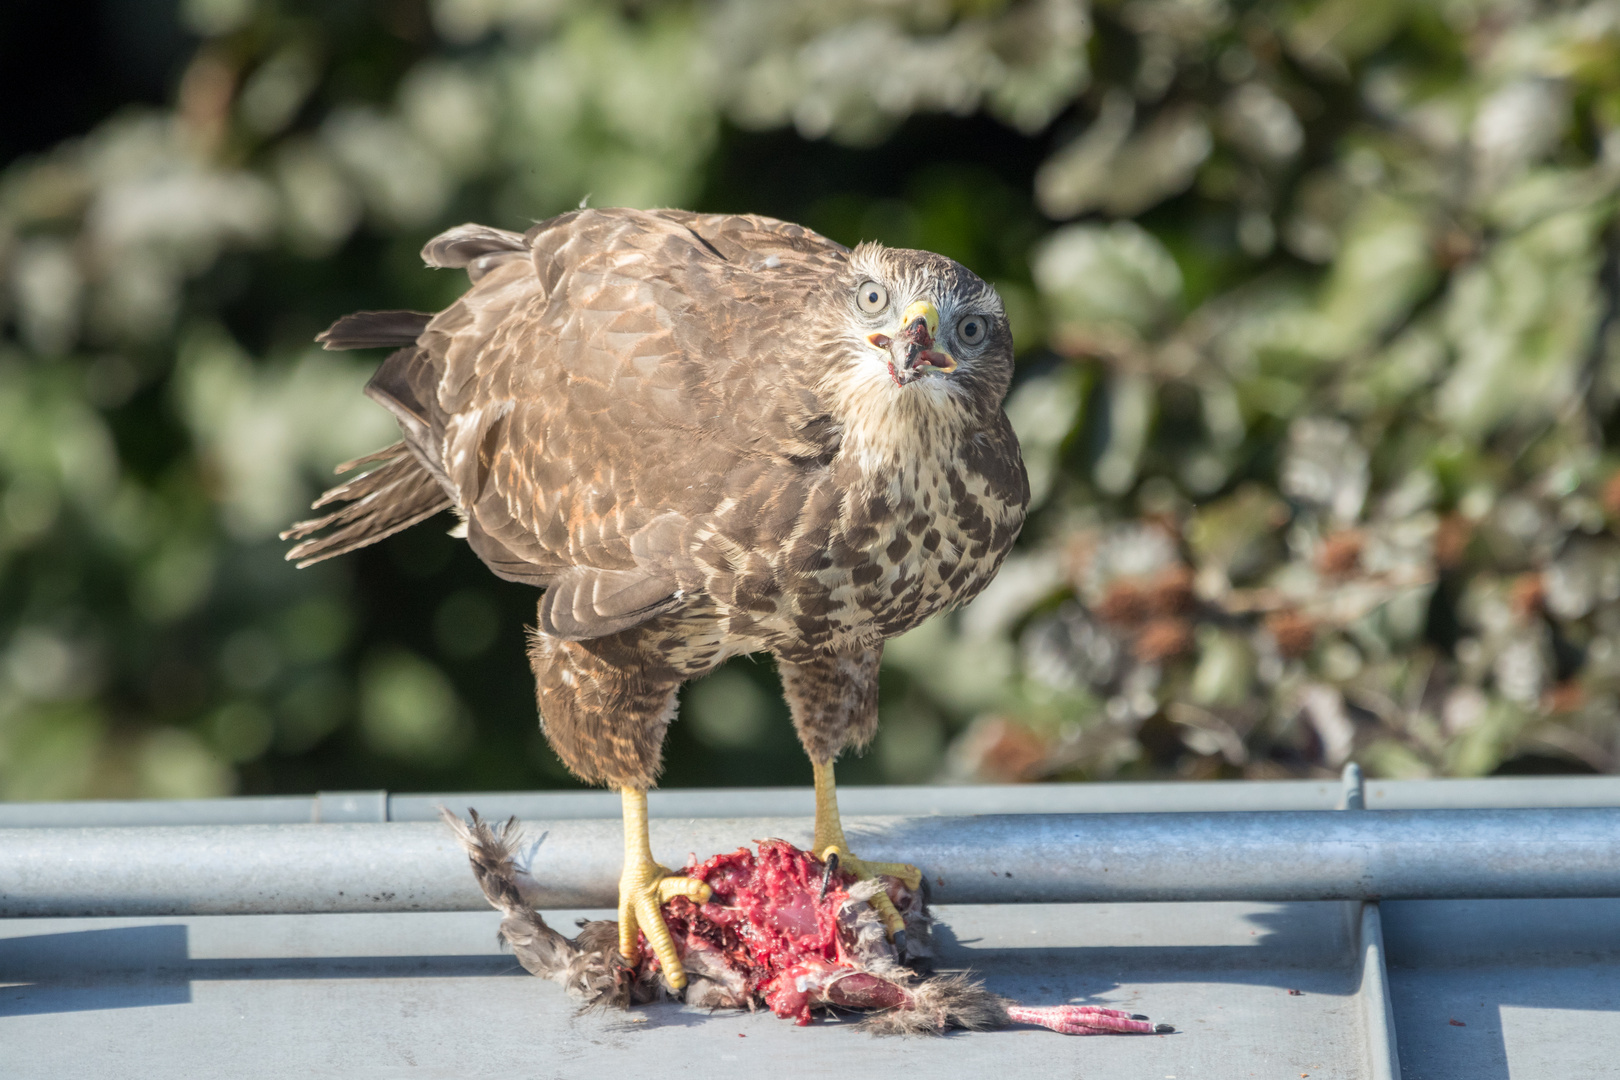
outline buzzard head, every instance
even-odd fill
[[[957,262],[932,253],[864,244],[854,250],[832,284],[835,331],[844,361],[833,374],[864,405],[884,403],[915,410],[957,412],[965,418],[999,406],[1011,379],[1013,355],[1012,340],[1003,304],[993,288]]]

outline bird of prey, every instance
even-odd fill
[[[992,578],[1022,527],[1029,491],[1017,441],[1001,406],[1014,368],[1009,324],[996,290],[959,264],[936,254],[864,244],[851,250],[803,227],[759,216],[581,208],[518,233],[468,224],[438,235],[422,251],[428,266],[465,268],[472,286],[441,313],[363,312],[340,319],[318,339],[329,349],[394,347],[366,388],[399,422],[401,442],[341,467],[366,470],[324,494],[315,506],[341,506],[284,534],[300,567],[363,546],[452,508],[471,548],[497,576],[543,588],[529,650],[543,732],[561,759],[579,778],[621,790],[627,846],[619,900],[620,953],[634,961],[642,931],[674,990],[686,982],[659,905],[678,894],[705,903],[709,888],[656,864],[647,839],[646,789],[656,781],[680,686],[740,653],[773,653],[798,735],[813,764],[816,796],[814,850],[863,878],[888,873],[918,885],[915,867],[862,861],[850,854],[837,809],[832,762],[845,748],[865,746],[877,727],[878,668],[884,641],[977,594]]]

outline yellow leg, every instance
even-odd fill
[[[648,833],[646,791],[628,787],[621,789],[624,817],[625,857],[620,886],[618,910],[620,953],[629,964],[638,960],[637,933],[644,932],[660,964],[666,981],[677,992],[686,986],[686,975],[661,912],[662,903],[677,896],[685,896],[698,903],[708,902],[712,894],[708,885],[695,879],[677,876],[652,858]]]
[[[921,882],[921,872],[916,866],[900,863],[869,862],[851,855],[843,830],[837,802],[833,764],[829,761],[824,763],[813,762],[816,808],[813,848],[824,859],[836,854],[842,867],[862,879],[880,876],[892,876],[901,880],[912,890],[919,889]],[[904,921],[885,893],[879,893],[872,901],[873,906],[884,920],[891,936],[904,929]]]

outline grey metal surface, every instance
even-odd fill
[[[439,804],[459,809],[473,804],[490,818],[513,815],[538,821],[619,817],[619,798],[612,792],[508,792],[405,794],[371,791],[228,799],[0,803],[0,828],[415,821],[435,821]],[[1338,781],[1310,781],[1131,783],[888,787],[842,787],[839,796],[844,812],[854,815],[912,815],[1327,810],[1340,806],[1341,789]],[[1366,785],[1366,806],[1371,809],[1437,809],[1620,806],[1620,776],[1373,781]],[[814,811],[813,792],[805,787],[709,790],[656,790],[649,793],[649,813],[656,818],[716,818],[808,816]]]
[[[1105,904],[940,907],[944,964],[971,968],[1001,993],[1035,1004],[1078,1000],[1140,1010],[1179,1027],[1171,1036],[1069,1038],[1031,1029],[921,1041],[872,1040],[834,1024],[798,1029],[769,1015],[714,1014],[662,1005],[628,1015],[578,1014],[559,988],[523,974],[495,945],[492,912],[0,921],[0,1075],[18,1080],[49,1077],[579,1077],[583,1075],[700,1075],[791,1066],[804,1077],[892,1074],[962,1077],[1035,1074],[1057,1077],[1267,1077],[1358,1078],[1379,1076],[1364,1028],[1366,973],[1352,904]],[[1394,1017],[1406,1080],[1582,1080],[1610,1077],[1620,1039],[1620,903],[1615,900],[1426,900],[1384,904]],[[572,913],[548,913],[558,926],[572,926]]]
[[[1605,781],[1363,782],[1352,767],[1339,785],[1208,785],[1157,805],[1209,809],[1297,802],[1352,813],[1168,814],[865,820],[851,833],[862,854],[914,858],[930,868],[941,922],[942,964],[972,969],[999,991],[1030,1003],[1085,1001],[1128,1007],[1178,1025],[1177,1035],[1078,1039],[1032,1029],[909,1042],[872,1041],[833,1023],[800,1030],[767,1015],[711,1015],[664,1004],[627,1015],[579,1015],[557,987],[528,977],[493,945],[497,915],[482,908],[460,853],[436,824],[344,824],[193,828],[22,828],[0,831],[0,900],[67,909],[134,886],[106,910],[301,910],[337,902],[371,912],[0,919],[0,1075],[466,1077],[691,1074],[782,1068],[810,1077],[890,1070],[982,1078],[987,1071],[1093,1077],[1367,1077],[1378,1080],[1493,1080],[1611,1076],[1620,1046],[1620,899],[1458,899],[1263,903],[1255,895],[1305,887],[1394,896],[1389,885],[1544,893],[1615,888],[1615,811],[1370,812],[1398,804],[1617,805],[1620,787]],[[537,826],[526,854],[549,894],[610,897],[617,874],[618,822],[590,819],[618,807],[612,796],[476,796],[444,797],[494,815],[518,812]],[[655,851],[671,863],[770,833],[806,840],[809,793],[767,793],[792,820],[723,820],[671,811],[761,806],[761,792],[675,792],[654,827]],[[375,821],[420,813],[439,798],[358,792],[256,802],[290,821]],[[1029,795],[1066,789],[925,789],[914,810],[1027,812]],[[1194,903],[1037,903],[1053,893],[1208,896],[1241,887],[1251,899]],[[897,809],[904,789],[851,789],[850,810]],[[184,805],[167,821],[192,821],[199,806],[233,821],[234,803]],[[474,907],[473,911],[380,913],[413,905]],[[1093,810],[1089,793],[1063,805]]]
[[[953,786],[843,786],[838,790],[842,812],[862,816],[953,816],[965,814],[1024,814],[1333,809],[1340,785],[1333,781],[1283,781],[1251,784],[1225,782],[1173,783],[1037,784]],[[566,816],[616,818],[620,813],[618,794],[604,791],[573,793],[519,793],[392,795],[389,801],[390,821],[434,820],[439,804],[457,808],[473,804],[486,814],[540,820]],[[649,792],[649,815],[668,818],[809,817],[814,814],[814,794],[810,787],[708,790],[656,790]],[[1620,784],[1615,785],[1613,805],[1620,805]]]
[[[1620,899],[1582,900],[1399,901],[1382,904],[1390,962],[1389,973],[1404,1080],[1501,1080],[1603,1078],[1617,1075],[1620,1056]]]
[[[372,811],[372,817],[350,816],[348,821],[433,821],[441,804],[460,809],[472,804],[491,819],[512,816],[535,820],[609,819],[620,817],[620,797],[611,791],[394,794],[379,792],[322,793],[318,796],[196,800],[151,800],[0,804],[0,827],[41,827],[303,823],[339,820],[320,811],[336,799],[354,800]],[[893,815],[1193,811],[1200,810],[1333,809],[1339,784],[1329,781],[1281,781],[1268,783],[981,785],[976,786],[842,787],[839,798],[844,812],[854,815]],[[811,816],[815,797],[809,787],[706,790],[656,790],[649,792],[649,816],[656,818],[719,818]],[[1620,806],[1620,786],[1616,786],[1614,804]]]
[[[389,814],[389,798],[386,792],[379,790],[374,791],[322,792],[314,797],[309,823],[339,824],[344,823],[377,823],[392,820]]]
[[[1249,1076],[1352,1080],[1365,1078],[1350,904],[1058,905],[940,907],[942,965],[973,970],[999,992],[1032,1004],[1080,1001],[1133,1009],[1176,1024],[1177,1035],[1075,1038],[1029,1028],[926,1040],[875,1040],[840,1023],[798,1028],[769,1014],[711,1013],[670,1005],[582,1016],[558,986],[527,976],[494,947],[494,913],[208,917],[125,920],[13,920],[0,923],[0,990],[0,1073],[12,1080],[67,1076],[280,1078],[302,1075],[373,1078],[734,1076],[738,1075],[963,1077],[1020,1076],[1218,1079]]]
[[[67,802],[0,803],[0,828],[50,827],[104,827],[130,825],[157,826],[197,825],[278,824],[308,823],[314,821],[315,798],[300,796],[171,800],[87,800]]]
[[[848,819],[851,845],[866,858],[910,861],[926,870],[936,902],[955,903],[1594,896],[1620,896],[1620,808],[1529,810],[1053,815]],[[458,848],[441,824],[398,823],[383,825],[203,826],[0,830],[0,917],[436,910],[475,910],[483,906]],[[620,870],[620,823],[585,819],[539,823],[523,851],[536,881],[538,906],[595,906],[613,903]],[[807,845],[808,819],[660,819],[651,829],[655,855],[668,865],[682,865],[690,852],[713,853],[773,835]]]
[[[1407,780],[1378,780],[1365,782],[1366,808],[1374,810],[1620,806],[1620,776],[1542,776]]]
[[[1132,1008],[1177,1025],[1177,1035],[1072,1039],[1030,1029],[919,1041],[873,1040],[832,1023],[801,1030],[766,1014],[707,1013],[666,1004],[623,1014],[579,1014],[557,986],[526,976],[495,945],[492,912],[0,921],[0,1074],[11,1080],[71,1076],[166,1077],[540,1077],[694,1075],[791,1068],[796,1076],[906,1075],[936,1077],[1037,1076],[1198,1080],[1256,1077],[1360,1080],[1380,1076],[1365,1027],[1368,941],[1357,936],[1358,905],[1220,903],[941,906],[943,964],[970,968],[1000,992],[1034,1004],[1073,1000]],[[1390,901],[1383,904],[1391,1005],[1405,1080],[1593,1080],[1614,1075],[1620,1040],[1620,902],[1616,900]],[[556,925],[569,926],[575,913],[551,913]]]

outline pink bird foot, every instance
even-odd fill
[[[1174,1032],[1174,1027],[1168,1024],[1155,1024],[1145,1017],[1123,1011],[1095,1006],[1071,1005],[1036,1007],[1009,1004],[1006,1010],[1009,1020],[1015,1023],[1038,1025],[1064,1034],[1077,1035],[1090,1035],[1115,1033],[1149,1034]]]

